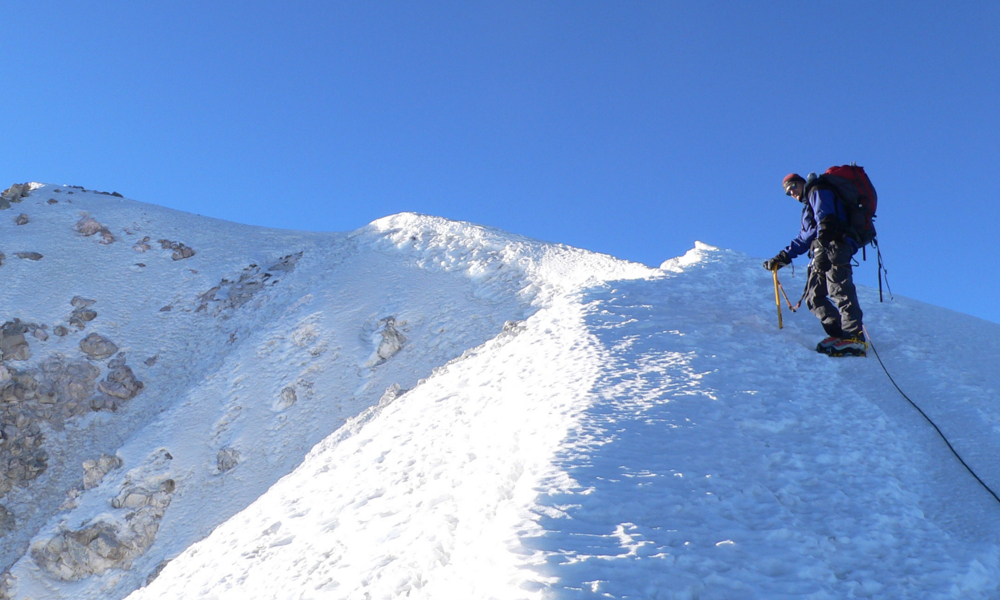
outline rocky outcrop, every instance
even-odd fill
[[[0,364],[0,499],[16,487],[24,487],[47,469],[48,453],[41,447],[44,440],[35,410],[41,411],[50,398],[44,390],[39,390],[39,382],[32,375]]]
[[[81,350],[90,357],[99,360],[110,357],[118,351],[118,346],[106,338],[95,333],[91,333],[80,341],[79,345]]]
[[[0,341],[0,360],[7,361],[23,361],[28,359],[31,355],[30,347],[23,333],[11,333],[3,332]]]
[[[30,183],[14,184],[5,190],[0,195],[0,209],[9,209],[12,203],[20,202],[25,197],[27,197],[36,186]]]
[[[22,322],[18,319],[14,319],[13,321],[9,321],[0,326],[0,361],[24,361],[31,357],[31,352],[30,347],[25,337],[25,334],[38,328],[35,324]]]
[[[173,241],[166,239],[161,239],[157,241],[161,244],[161,248],[165,250],[169,249],[173,251],[172,255],[172,259],[176,261],[188,258],[196,254],[194,250],[182,243]]]
[[[224,473],[236,467],[240,461],[240,453],[235,448],[225,447],[218,451],[217,456],[217,467],[219,474]]]
[[[109,368],[108,378],[100,383],[115,392],[120,385],[125,391],[118,392],[122,398],[107,396],[103,389],[99,393],[97,381],[102,370],[86,360],[67,361],[60,355],[56,354],[43,361],[40,366],[29,370],[20,370],[8,364],[0,364],[0,432],[2,439],[0,446],[0,498],[16,487],[25,487],[47,469],[48,454],[45,449],[41,426],[44,422],[56,430],[61,430],[69,419],[81,416],[95,409],[94,404],[100,402],[98,409],[134,396],[143,386],[125,365],[123,356]],[[101,459],[100,468],[106,466],[107,459]]]
[[[101,223],[89,215],[85,215],[76,223],[75,227],[76,231],[85,236],[91,236],[100,232],[104,227]]]
[[[288,273],[294,270],[303,253],[299,252],[282,257],[268,268],[263,270],[258,264],[251,264],[242,271],[237,279],[223,278],[220,283],[198,296],[200,303],[195,312],[207,311],[217,317],[225,311],[237,309],[251,301],[256,294],[279,281],[276,277],[276,273]]]
[[[125,355],[120,353],[119,357],[109,363],[109,372],[105,380],[98,384],[98,389],[109,396],[123,400],[128,400],[136,396],[145,387],[142,382],[137,380],[131,368],[125,364]]]
[[[97,312],[90,307],[97,302],[80,296],[76,296],[71,300],[71,304],[75,307],[69,318],[69,324],[79,330],[85,329],[87,323],[91,321],[97,317]]]
[[[298,262],[303,257],[303,252],[301,251],[296,253],[284,256],[277,261],[266,270],[269,272],[290,272],[294,270]]]
[[[33,261],[37,261],[43,259],[43,255],[37,252],[16,252],[15,255],[19,258]]]
[[[99,234],[101,238],[98,243],[105,244],[110,244],[116,241],[114,236],[108,228],[88,214],[84,214],[80,221],[76,223],[75,228],[81,235],[88,236]]]
[[[15,220],[16,225],[20,226],[25,225],[29,223],[29,218],[27,214],[20,214]]]
[[[0,538],[2,538],[8,533],[14,529],[16,525],[16,521],[13,513],[4,506],[0,504]]]
[[[105,410],[116,411],[124,402],[133,398],[144,389],[144,384],[138,380],[130,367],[125,364],[126,358],[125,353],[121,353],[108,363],[109,370],[105,379],[98,384],[98,389],[100,393],[91,399],[90,408],[95,411]]]
[[[402,349],[408,339],[398,329],[395,317],[391,316],[379,321],[375,337],[381,336],[375,351],[369,358],[366,365],[371,367],[383,363]]]
[[[94,575],[100,575],[111,569],[125,570],[153,544],[162,518],[170,504],[176,485],[174,480],[156,472],[166,471],[165,464],[171,458],[167,451],[159,451],[149,463],[128,473],[118,492],[109,502],[114,513],[100,515],[97,522],[86,524],[78,529],[63,529],[48,539],[31,545],[30,554],[35,563],[53,577],[66,581],[73,581]],[[90,471],[102,469],[97,461]],[[108,467],[116,461],[108,460]]]
[[[121,467],[123,463],[121,458],[107,454],[103,454],[99,459],[83,461],[82,466],[84,471],[83,482],[83,488],[86,490],[96,487],[100,484],[106,474],[113,470]]]
[[[275,410],[284,410],[294,405],[298,400],[296,391],[294,387],[289,386],[282,389],[278,400],[275,406]]]
[[[46,403],[51,409],[40,412],[39,417],[58,423],[69,418],[86,414],[89,409],[89,400],[95,393],[95,382],[100,374],[100,369],[84,360],[67,362],[60,356],[54,356],[42,363],[42,371],[39,375],[39,392],[49,399]]]

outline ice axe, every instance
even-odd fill
[[[779,284],[777,276],[777,266],[772,270],[774,285],[775,298],[777,309],[779,329],[783,328],[782,316],[781,309],[779,291]]]
[[[777,267],[772,270],[775,289],[775,296],[778,315],[779,329],[783,328],[779,291],[784,297],[789,308],[792,312],[796,312],[797,308],[801,303],[801,301],[793,307],[783,287],[778,280],[777,273],[778,268]]]

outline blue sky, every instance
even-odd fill
[[[797,233],[800,205],[781,193],[781,177],[854,161],[866,167],[880,194],[878,229],[893,292],[1000,322],[1000,268],[993,248],[1000,217],[1000,3],[994,2],[426,2],[43,2],[5,3],[0,12],[7,26],[0,43],[1,184],[34,180],[119,192],[135,199],[238,222],[292,229],[347,231],[397,211],[412,211],[479,223],[653,265],[684,252],[696,241],[770,258]],[[870,259],[855,271],[859,282],[876,286],[876,267]]]

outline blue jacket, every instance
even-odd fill
[[[798,235],[784,250],[791,259],[807,253],[813,241],[818,237],[840,241],[844,240],[852,249],[852,253],[857,251],[857,244],[848,236],[844,235],[847,225],[847,215],[845,207],[839,198],[830,190],[818,187],[813,187],[807,190],[802,213],[800,231]]]

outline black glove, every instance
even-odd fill
[[[791,263],[791,260],[783,249],[773,258],[768,260],[763,263],[764,268],[770,271],[774,271],[783,267]]]
[[[818,272],[825,273],[831,269],[832,264],[827,252],[827,249],[819,239],[815,239],[811,245],[811,251],[813,256],[812,265]]]

